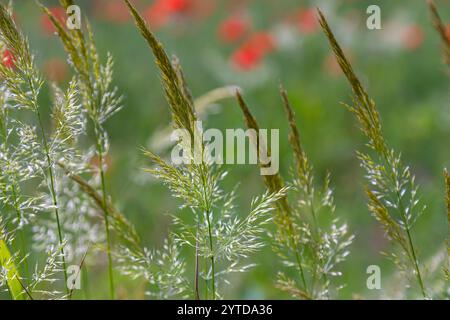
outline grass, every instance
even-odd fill
[[[51,86],[54,99],[49,116],[52,126],[47,131],[39,96],[46,83],[37,68],[27,40],[16,27],[7,8],[0,6],[0,30],[3,50],[10,50],[15,58],[13,67],[1,66],[2,86],[1,112],[2,150],[0,179],[2,211],[0,246],[0,284],[9,294],[11,299],[73,299],[74,290],[67,287],[67,265],[78,265],[84,272],[101,262],[97,253],[106,255],[110,299],[116,299],[122,276],[143,281],[148,298],[165,299],[177,298],[214,299],[227,298],[227,289],[239,275],[243,277],[255,266],[260,251],[270,246],[271,260],[277,260],[275,277],[269,285],[293,299],[339,299],[341,290],[352,278],[342,272],[341,265],[355,258],[351,251],[354,236],[351,221],[343,222],[342,201],[334,197],[330,173],[321,182],[305,150],[295,113],[287,91],[280,85],[281,102],[287,120],[292,157],[290,174],[287,180],[281,173],[263,176],[265,191],[252,199],[246,209],[235,206],[241,188],[231,188],[226,182],[227,172],[224,167],[208,162],[209,144],[193,137],[204,134],[197,123],[205,104],[230,95],[230,90],[234,91],[247,128],[257,130],[261,127],[239,89],[227,87],[214,90],[198,99],[194,99],[178,58],[170,59],[161,43],[132,4],[124,0],[139,31],[150,49],[159,73],[173,128],[187,131],[191,139],[189,146],[182,146],[186,162],[176,164],[143,147],[144,156],[150,163],[145,171],[168,189],[179,207],[171,216],[171,225],[163,243],[155,248],[147,247],[121,207],[108,194],[107,182],[109,141],[105,122],[122,108],[122,97],[113,83],[113,60],[110,54],[103,63],[94,42],[93,32],[88,23],[86,31],[68,30],[42,5],[57,30],[75,75],[66,88]],[[386,237],[393,245],[386,254],[395,263],[397,275],[406,275],[409,281],[398,289],[404,298],[447,298],[448,264],[430,274],[428,265],[421,255],[416,226],[426,212],[411,168],[404,163],[400,154],[388,143],[378,108],[359,79],[322,12],[318,11],[320,24],[339,65],[347,79],[353,92],[353,103],[346,106],[356,118],[366,143],[365,150],[357,153],[364,175],[368,209],[384,229]],[[41,242],[46,249],[45,262],[27,269],[32,249]],[[437,30],[442,34],[442,22],[434,5],[430,3],[433,20]],[[450,178],[445,171],[446,201],[450,221]],[[33,226],[35,234],[32,242],[20,235],[24,229]],[[268,142],[258,137],[253,146],[271,152]],[[86,235],[72,235],[72,228],[86,231]],[[45,220],[50,211],[55,218],[51,225]],[[73,1],[61,0],[62,7],[72,5]],[[439,286],[428,279],[436,276]],[[268,165],[259,158],[261,168]],[[89,141],[89,148],[80,141]]]

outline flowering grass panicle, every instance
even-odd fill
[[[303,149],[293,110],[289,102],[286,90],[280,86],[280,92],[290,128],[289,140],[294,154],[295,165],[292,170],[292,187],[297,200],[292,201],[286,197],[280,199],[277,206],[278,214],[275,220],[278,228],[273,237],[274,251],[281,257],[285,270],[279,271],[276,286],[293,297],[301,299],[329,299],[332,293],[336,294],[340,286],[334,286],[330,291],[331,278],[342,275],[335,267],[349,255],[348,246],[353,242],[353,236],[348,234],[347,224],[340,224],[334,216],[335,208],[332,191],[329,187],[329,177],[326,178],[323,191],[316,190],[313,171],[306,154]],[[244,119],[248,128],[256,129],[259,127],[239,92],[237,98],[244,115]],[[265,176],[264,180],[268,190],[274,192],[284,185],[282,177],[278,174],[271,176]],[[258,139],[255,147],[268,149],[266,142]],[[326,216],[327,225],[319,224],[318,215]]]
[[[188,147],[185,156],[191,160],[201,159],[200,163],[193,162],[176,166],[149,151],[144,152],[156,166],[147,170],[169,187],[175,197],[180,198],[183,202],[183,206],[191,210],[193,214],[188,218],[184,219],[178,216],[174,217],[174,221],[177,228],[174,234],[174,240],[178,243],[186,246],[194,251],[196,263],[193,288],[193,293],[195,298],[205,297],[214,299],[220,296],[217,289],[221,285],[217,282],[232,272],[245,272],[250,265],[240,264],[242,260],[257,251],[263,245],[261,237],[264,231],[263,227],[269,220],[268,212],[273,209],[272,205],[285,193],[286,189],[282,188],[275,193],[267,193],[261,197],[254,200],[249,214],[244,218],[238,217],[233,204],[234,192],[227,192],[221,188],[222,181],[226,174],[221,168],[208,162],[204,155],[208,154],[208,145],[201,142],[195,142],[194,150]],[[187,129],[192,138],[201,133],[195,122],[197,118],[192,101],[179,65],[173,65],[161,45],[148,28],[146,24],[139,14],[129,2],[125,1],[134,17],[138,28],[150,47],[160,70],[163,85],[171,113],[174,129]],[[199,277],[204,279],[205,284],[203,288],[204,295],[200,295]],[[206,262],[200,266],[200,260]],[[195,154],[196,150],[201,155]]]
[[[356,75],[333,34],[323,14],[319,11],[320,23],[341,68],[348,80],[352,88],[354,96],[353,101],[353,106],[346,106],[356,116],[362,131],[368,140],[369,153],[358,152],[358,157],[365,172],[368,184],[366,191],[369,201],[368,206],[370,211],[383,227],[389,239],[399,246],[400,251],[393,251],[390,255],[401,271],[413,276],[416,280],[420,294],[425,298],[429,297],[423,275],[424,269],[419,262],[418,249],[413,240],[412,228],[419,217],[425,210],[425,206],[420,204],[419,199],[418,188],[415,183],[415,179],[409,167],[404,165],[399,154],[389,147],[383,134],[380,116],[374,101],[369,96]]]
[[[114,298],[115,286],[114,288],[111,236],[109,232],[109,216],[105,172],[105,160],[109,147],[109,143],[107,133],[104,127],[105,121],[122,108],[122,98],[118,93],[118,89],[112,85],[113,77],[113,61],[112,56],[108,54],[105,64],[101,64],[99,56],[95,45],[91,28],[86,20],[87,30],[87,37],[81,29],[66,30],[65,27],[45,6],[41,5],[42,9],[46,13],[56,29],[59,36],[68,55],[71,64],[76,74],[79,91],[81,94],[81,104],[86,112],[90,120],[94,130],[94,137],[96,153],[99,162],[98,169],[98,173],[100,177],[100,187],[102,191],[102,197],[104,212],[104,219],[106,239],[106,250],[108,258],[110,291],[111,298]],[[74,4],[72,0],[61,0],[61,4],[65,9]]]

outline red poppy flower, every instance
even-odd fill
[[[258,32],[251,36],[251,38],[247,41],[245,45],[251,47],[255,50],[259,52],[263,55],[267,54],[271,52],[275,49],[276,45],[274,37],[270,34],[266,32]]]
[[[298,25],[300,32],[304,33],[305,34],[309,34],[313,33],[317,31],[319,27],[319,22],[317,18],[316,12],[313,8],[309,8],[307,9],[301,9],[298,14]]]
[[[14,68],[15,66],[15,58],[11,51],[10,51],[7,49],[3,50],[2,63],[5,67],[10,68]]]
[[[191,6],[191,1],[187,0],[162,0],[159,2],[163,2],[166,7],[166,10],[170,13],[179,13],[187,11]]]
[[[259,66],[263,58],[263,54],[259,51],[252,47],[248,46],[242,46],[233,53],[231,59],[233,66],[239,70],[244,71],[249,71]]]
[[[219,37],[222,41],[227,42],[234,42],[238,40],[244,36],[248,32],[249,26],[248,21],[239,15],[234,15],[229,17],[222,22],[219,27]]]
[[[403,37],[403,44],[405,48],[412,50],[417,49],[423,43],[424,39],[424,33],[422,29],[419,25],[413,25],[406,27]]]
[[[143,16],[153,29],[154,28],[158,28],[164,25],[168,22],[169,18],[169,13],[163,1],[156,1],[151,5],[147,7],[144,11]]]
[[[259,66],[261,63],[265,55],[271,52],[275,49],[275,42],[273,37],[269,33],[263,32],[258,32],[249,39],[239,48],[234,52],[231,58],[233,65],[238,69],[244,71],[249,71]]]
[[[61,7],[50,7],[49,10],[58,21],[64,26],[65,26],[67,17],[65,10]],[[44,32],[48,34],[52,34],[56,32],[56,30],[47,14],[43,14],[41,18],[41,26]]]

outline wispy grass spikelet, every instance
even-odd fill
[[[184,79],[178,75],[182,75],[180,68],[175,69],[170,59],[164,50],[160,42],[155,37],[144,20],[133,6],[128,0],[124,0],[135,20],[136,25],[152,51],[155,58],[155,61],[160,71],[161,76],[164,88],[171,112],[175,128],[186,128],[192,135],[194,131],[196,117],[194,107],[185,94],[186,87],[180,79]]]
[[[394,260],[398,263],[401,270],[412,270],[422,295],[426,299],[427,295],[417,255],[417,249],[413,242],[411,230],[414,223],[424,210],[424,206],[419,205],[418,192],[414,177],[411,173],[409,167],[403,164],[399,155],[389,148],[383,135],[380,117],[375,102],[371,99],[359,80],[329,26],[322,12],[318,10],[320,24],[334,54],[343,72],[347,78],[353,90],[353,106],[347,106],[351,112],[355,114],[362,131],[368,140],[368,147],[374,152],[374,156],[363,153],[358,154],[361,163],[366,172],[366,176],[369,186],[365,189],[369,199],[369,209],[375,217],[382,225],[390,239],[400,245],[403,258],[399,258],[393,253]]]
[[[79,89],[82,95],[82,104],[86,111],[92,123],[94,130],[95,146],[99,162],[100,187],[102,191],[102,198],[105,217],[104,218],[105,225],[109,274],[110,292],[111,298],[114,298],[115,292],[113,273],[112,250],[111,237],[109,233],[109,219],[108,204],[104,160],[107,154],[109,145],[108,136],[104,126],[105,121],[119,111],[122,107],[122,98],[118,93],[117,88],[113,86],[113,69],[114,65],[112,57],[108,54],[105,64],[101,64],[98,52],[94,42],[93,33],[88,21],[85,22],[87,31],[85,35],[81,29],[66,30],[61,23],[44,5],[40,4],[42,9],[48,16],[56,29],[58,34],[69,57],[69,60],[76,72]],[[75,2],[66,0],[60,0],[64,9]]]
[[[330,297],[330,290],[331,278],[339,276],[340,272],[336,270],[336,265],[342,261],[348,254],[347,248],[353,240],[353,236],[347,234],[347,228],[345,224],[338,226],[336,219],[332,217],[335,209],[332,192],[329,186],[329,178],[326,179],[323,192],[318,192],[314,187],[312,167],[302,146],[293,110],[289,102],[286,90],[280,85],[280,92],[290,128],[289,141],[293,150],[295,166],[291,183],[296,196],[296,202],[290,202],[287,197],[280,198],[278,205],[278,215],[275,221],[277,225],[277,232],[274,236],[274,250],[280,257],[286,269],[278,272],[276,286],[294,298],[305,299],[322,299]],[[238,91],[237,99],[243,113],[245,122],[248,128],[259,130],[258,124]],[[268,190],[275,190],[284,184],[283,179],[280,174],[265,176],[264,180]],[[328,225],[318,225],[317,214],[323,215],[326,210],[328,214]],[[265,142],[258,138],[254,147],[262,147],[265,151],[268,147]],[[340,287],[335,287],[335,292]]]
[[[0,63],[0,74],[5,80],[5,85],[11,94],[11,100],[20,108],[28,109],[32,111],[36,118],[38,125],[40,137],[40,141],[33,139],[33,146],[40,144],[45,159],[40,164],[45,184],[48,188],[51,198],[51,208],[55,215],[60,249],[64,275],[67,281],[67,276],[64,249],[63,245],[64,241],[59,215],[58,196],[56,192],[55,155],[51,147],[55,141],[48,137],[45,131],[38,99],[43,83],[43,79],[35,66],[33,55],[30,53],[28,41],[19,31],[14,22],[10,13],[4,6],[0,4],[0,38],[7,48],[13,52],[15,59],[15,68],[9,68]],[[34,128],[25,126],[21,129],[28,128],[30,133],[28,136],[37,136],[34,133]]]
[[[220,284],[218,280],[223,279],[232,272],[246,272],[251,265],[242,265],[241,261],[259,249],[263,244],[261,237],[264,231],[263,227],[269,219],[268,213],[280,198],[285,196],[286,188],[280,188],[263,196],[252,204],[251,213],[242,219],[234,215],[234,192],[226,192],[221,187],[222,181],[226,174],[221,168],[210,163],[206,157],[208,147],[203,141],[203,133],[196,123],[197,118],[194,108],[194,104],[178,61],[171,62],[159,41],[155,37],[139,14],[129,1],[125,0],[139,30],[151,49],[160,73],[163,86],[171,114],[174,128],[187,130],[195,145],[183,150],[188,161],[176,166],[150,151],[144,152],[156,167],[147,170],[167,185],[174,195],[183,201],[182,207],[189,208],[193,213],[188,220],[177,216],[173,217],[176,228],[174,239],[177,244],[184,245],[193,250],[197,262],[194,275],[193,296],[199,299],[201,288],[205,294],[201,297],[216,299],[221,296],[218,291]],[[200,289],[198,280],[200,276],[206,282]],[[210,261],[202,265],[200,270],[198,261]],[[193,154],[197,151],[201,154]]]

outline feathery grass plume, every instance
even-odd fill
[[[286,90],[281,86],[280,91],[290,128],[289,140],[293,150],[296,166],[293,176],[293,184],[296,197],[295,216],[297,220],[294,225],[298,228],[298,233],[303,235],[302,241],[310,255],[310,261],[307,269],[310,270],[312,281],[310,286],[312,298],[325,298],[330,297],[330,290],[331,278],[339,276],[342,274],[335,268],[339,263],[345,260],[349,253],[348,248],[355,237],[348,234],[348,228],[346,224],[340,224],[338,219],[334,217],[335,211],[333,192],[330,187],[330,178],[328,174],[325,180],[322,191],[315,188],[313,169],[301,144],[300,136],[292,107],[289,102]],[[319,215],[324,215],[327,219],[326,224],[319,222]],[[334,292],[340,288],[336,287]]]
[[[66,281],[67,277],[65,265],[65,260],[62,230],[59,218],[58,196],[56,192],[55,161],[55,155],[52,149],[53,141],[47,135],[44,128],[38,98],[43,82],[42,78],[35,66],[33,57],[30,52],[28,43],[26,39],[18,30],[10,14],[4,6],[0,4],[0,39],[13,54],[15,61],[15,68],[9,68],[3,65],[0,66],[0,74],[4,80],[5,85],[11,96],[10,100],[19,108],[31,110],[35,115],[38,125],[40,137],[34,132],[34,127],[24,126],[19,129],[18,135],[24,134],[31,144],[22,148],[25,153],[32,153],[31,156],[39,160],[41,155],[45,158],[40,163],[40,173],[48,187],[51,197],[51,203],[47,208],[53,210],[55,215],[57,227],[59,243],[59,249],[61,250],[62,268]]]
[[[118,259],[119,268],[124,275],[129,276],[134,279],[139,278],[144,279],[151,285],[146,293],[149,297],[157,299],[174,299],[178,298],[185,299],[190,297],[190,291],[189,284],[185,276],[186,268],[186,264],[180,256],[179,247],[173,239],[170,237],[164,241],[162,250],[153,250],[128,247],[123,246]]]
[[[294,229],[295,229],[292,214],[292,209],[286,195],[278,200],[276,204],[277,210],[277,214],[275,218],[275,223],[278,225],[276,237],[280,243],[283,243],[292,253],[295,258],[295,265],[299,274],[302,296],[309,299],[312,298],[309,292],[309,288],[307,286],[303,264],[303,259],[300,244],[300,240]],[[258,133],[259,126],[256,120],[251,113],[240,92],[236,90],[236,97],[239,105],[244,115],[244,120],[248,128],[256,130]],[[276,192],[284,187],[284,182],[279,173],[272,175],[265,175],[263,178],[267,188],[271,192]],[[261,154],[266,154],[270,157],[270,151],[268,148],[266,141],[264,141],[257,135],[255,148],[261,150]],[[258,159],[260,166],[264,166]]]
[[[174,233],[174,241],[195,250],[197,262],[201,258],[209,262],[209,266],[205,263],[201,272],[196,268],[195,278],[202,277],[206,283],[204,287],[205,298],[210,298],[214,299],[220,296],[217,291],[217,280],[232,272],[245,272],[251,265],[240,265],[241,261],[262,247],[261,235],[264,231],[263,226],[269,219],[268,212],[272,211],[272,206],[280,197],[284,196],[286,188],[280,188],[276,193],[266,194],[253,202],[250,214],[245,218],[241,219],[235,216],[233,201],[235,196],[233,192],[228,193],[221,189],[220,185],[226,174],[218,167],[212,165],[206,158],[208,151],[208,146],[203,143],[201,128],[196,124],[197,117],[194,110],[194,106],[182,74],[179,64],[171,62],[160,43],[151,32],[142,18],[129,1],[124,0],[135,20],[138,28],[152,50],[157,65],[160,70],[163,85],[171,113],[174,129],[186,129],[195,145],[185,149],[188,164],[175,166],[150,151],[144,152],[156,166],[147,170],[166,184],[175,196],[183,200],[183,206],[192,210],[193,214],[187,221],[178,216],[173,218],[178,231]],[[194,287],[194,295],[199,298],[198,284],[195,279]]]
[[[189,130],[192,137],[195,130],[195,123],[196,117],[194,108],[186,92],[186,88],[180,75],[180,68],[174,68],[174,67],[164,50],[161,43],[159,42],[148,28],[146,23],[133,6],[128,0],[124,0],[135,20],[137,26],[139,30],[151,49],[155,58],[155,62],[160,70],[162,80],[174,123],[173,124],[175,128],[183,128]]]
[[[357,153],[365,172],[369,184],[366,190],[369,200],[368,208],[384,228],[389,238],[401,247],[401,257],[394,253],[392,255],[400,270],[409,271],[415,276],[420,291],[424,298],[428,298],[417,254],[417,249],[413,241],[411,229],[415,221],[423,212],[426,207],[419,205],[418,194],[418,189],[415,184],[415,180],[408,167],[403,164],[400,156],[393,149],[389,148],[383,135],[380,117],[374,101],[369,96],[360,82],[334,36],[322,12],[318,10],[320,23],[340,66],[347,78],[352,88],[354,96],[353,100],[354,106],[347,106],[356,117],[364,134],[368,139],[367,145],[372,153]]]
[[[62,253],[61,247],[58,245],[54,245],[46,248],[46,260],[41,268],[37,263],[31,278],[26,290],[28,292],[34,297],[38,295],[40,299],[66,299],[70,293],[64,293],[52,287],[49,290],[48,287],[58,281],[58,275],[62,270],[63,266],[61,257]],[[65,242],[61,245],[65,247]]]
[[[276,284],[278,288],[299,299],[322,299],[330,297],[330,278],[341,275],[335,268],[337,264],[344,260],[348,253],[347,248],[353,240],[353,236],[349,235],[345,224],[338,226],[338,221],[333,216],[335,209],[332,192],[329,186],[329,177],[326,179],[323,192],[316,191],[314,184],[312,168],[301,145],[299,133],[292,108],[288,100],[287,93],[281,86],[280,91],[290,128],[289,140],[293,150],[296,165],[292,175],[292,184],[297,198],[294,204],[290,203],[286,196],[278,206],[279,216],[276,220],[278,229],[274,237],[274,250],[279,254],[288,270],[296,269],[298,274],[294,278],[284,272],[279,272]],[[258,129],[258,124],[238,91],[237,98],[244,115],[245,122],[248,128]],[[280,175],[264,176],[267,189],[272,190],[278,188],[284,183]],[[327,226],[319,225],[317,217],[320,214],[332,219]],[[265,141],[257,140],[256,147],[268,148]],[[300,277],[300,281],[295,280]]]
[[[80,187],[86,195],[88,195],[90,198],[103,213],[107,211],[110,214],[111,220],[110,228],[115,231],[115,234],[120,238],[120,242],[137,247],[140,242],[140,238],[132,224],[127,220],[125,216],[116,209],[109,200],[105,205],[102,195],[98,192],[94,186],[93,186],[79,175],[73,172],[63,163],[59,161],[58,165],[70,179]],[[104,213],[101,218],[105,218]]]
[[[108,152],[109,146],[107,134],[104,128],[104,122],[110,117],[121,109],[121,105],[122,97],[118,95],[118,89],[112,85],[113,77],[113,59],[109,53],[107,57],[106,63],[102,65],[95,45],[91,28],[87,20],[86,22],[87,30],[87,38],[80,29],[66,30],[60,22],[46,7],[41,4],[42,9],[49,17],[56,29],[70,60],[72,66],[76,73],[79,87],[82,94],[82,104],[86,111],[92,123],[94,130],[96,151],[99,162],[100,185],[102,192],[102,198],[105,217],[104,216],[106,238],[109,274],[110,292],[111,298],[114,298],[114,291],[113,266],[111,248],[111,237],[109,233],[109,216],[105,174],[105,158]],[[65,0],[61,0],[61,5],[65,8],[75,3],[73,1]]]
[[[102,212],[108,211],[110,220],[110,228],[120,240],[117,249],[113,251],[115,255],[120,272],[125,275],[134,278],[142,277],[148,281],[151,287],[147,293],[150,297],[163,299],[178,298],[185,298],[187,293],[186,279],[184,277],[185,263],[181,260],[178,247],[171,241],[164,244],[163,250],[151,250],[141,246],[141,240],[134,227],[109,201],[107,204],[107,209],[104,205],[101,194],[92,186],[80,176],[70,171],[70,169],[60,162],[58,164],[69,178],[84,191]],[[90,239],[91,243],[96,243],[95,240]],[[104,214],[99,217],[104,219]]]
[[[450,40],[447,36],[445,26],[440,16],[435,4],[433,0],[427,0],[433,24],[441,39],[443,48],[443,55],[445,63],[450,67]]]
[[[13,248],[18,248],[18,251],[24,254],[26,253],[26,246],[24,232],[25,226],[27,226],[34,217],[38,203],[40,199],[25,196],[22,191],[21,184],[22,183],[33,178],[40,165],[33,156],[35,152],[30,152],[33,148],[26,150],[10,141],[18,137],[18,132],[17,127],[24,129],[25,125],[10,116],[13,108],[9,100],[10,95],[5,85],[1,84],[0,87],[0,202],[5,220],[9,221],[10,234],[18,233],[16,243],[12,243]],[[25,139],[21,142],[22,146],[30,147],[28,135],[20,135]],[[24,275],[28,277],[28,262],[24,263]],[[31,132],[28,130],[20,132]]]

